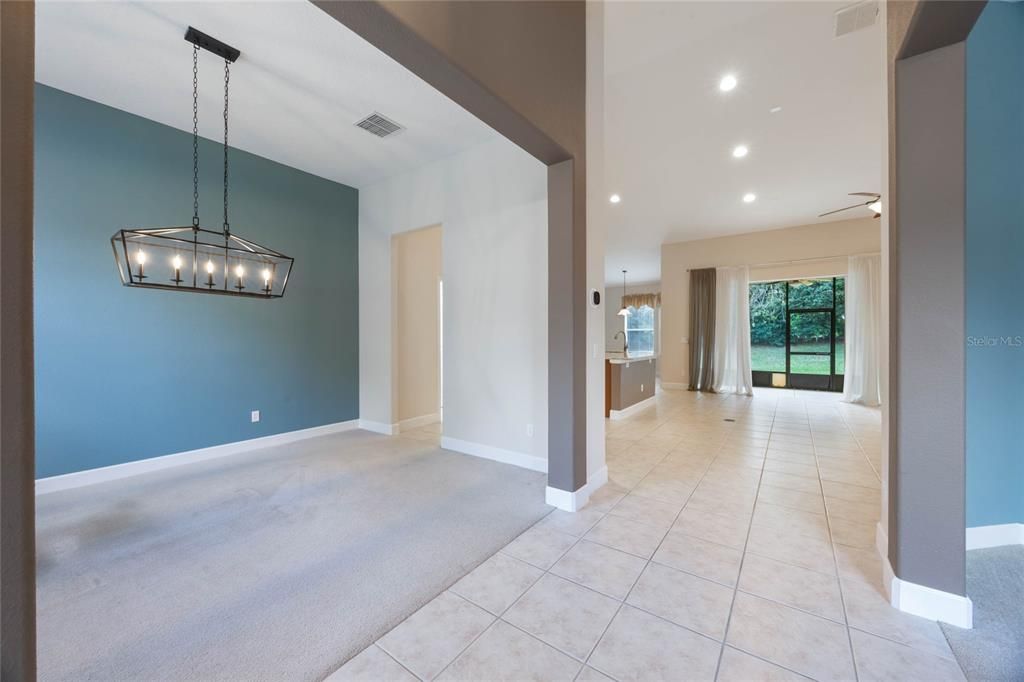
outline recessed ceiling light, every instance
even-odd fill
[[[719,84],[719,89],[724,92],[732,91],[737,85],[738,82],[736,77],[732,74],[728,74],[723,76]]]
[[[770,113],[774,114],[779,112],[783,110],[781,106],[776,106],[770,109]]]
[[[732,156],[735,158],[742,158],[746,156],[749,151],[747,146],[743,145],[737,145],[732,152]]]
[[[753,193],[747,193],[742,197],[743,203],[753,203],[756,199],[756,195]]]
[[[621,199],[620,195],[616,194],[612,194],[609,198],[609,200],[612,204],[616,204],[620,203]]]

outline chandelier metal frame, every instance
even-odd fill
[[[284,295],[293,264],[294,258],[232,233],[228,217],[229,175],[228,117],[230,66],[240,55],[240,51],[190,26],[184,38],[193,45],[193,216],[191,225],[159,228],[123,228],[110,237],[116,263],[123,286],[193,292],[266,299],[279,298]],[[201,227],[199,218],[198,89],[198,56],[201,48],[224,58],[223,224],[221,232]]]

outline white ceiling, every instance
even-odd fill
[[[490,128],[306,0],[264,2],[72,2],[42,0],[37,3],[36,81],[190,132],[192,128],[192,46],[182,38],[189,24],[239,49],[242,57],[231,68],[231,145],[337,182],[360,188],[388,176],[451,154],[496,136]],[[214,139],[222,138],[223,60],[203,50],[200,56],[200,135]],[[353,126],[355,122],[376,110],[407,128],[393,137],[381,139]]]
[[[834,39],[833,14],[850,2],[609,2],[605,9],[606,166],[607,188],[623,196],[620,204],[611,206],[605,280],[613,284],[627,267],[631,282],[660,280],[660,244],[820,222],[817,214],[854,203],[846,193],[881,191],[882,146],[884,138],[882,100],[883,77],[881,32],[879,25]],[[720,93],[717,83],[725,73],[734,73],[740,82],[730,94]],[[731,157],[732,147],[741,143],[749,146],[749,155],[740,161]],[[835,220],[870,216],[865,208],[836,215]],[[757,201],[746,205],[740,200],[745,192],[757,193]]]

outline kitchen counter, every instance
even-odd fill
[[[657,354],[652,352],[629,354],[618,352],[607,352],[605,366],[605,416],[614,419],[623,417],[644,407],[654,400],[656,386],[656,368]]]
[[[646,360],[656,360],[658,357],[658,353],[650,352],[630,353],[625,355],[620,351],[606,351],[606,360],[613,364],[627,364],[635,361]]]

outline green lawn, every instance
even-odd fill
[[[752,370],[757,371],[766,371],[785,372],[785,346],[775,346],[753,345],[751,349]],[[829,374],[829,358],[825,356],[807,356],[793,355],[791,359],[791,372],[795,374]],[[845,345],[837,342],[836,349],[836,375],[844,374],[845,364]],[[792,351],[825,352],[829,350],[827,343],[793,345]]]

